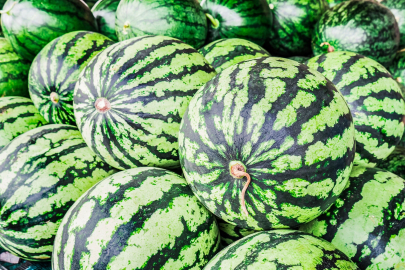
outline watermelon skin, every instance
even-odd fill
[[[389,70],[391,73],[395,80],[403,86],[405,85],[405,49],[402,50],[397,52],[390,66],[389,65]]]
[[[97,184],[82,196],[71,208],[64,218],[57,234],[52,260],[53,270],[72,269],[184,269],[201,269],[215,254],[219,246],[219,231],[215,218],[195,197],[184,179],[176,174],[167,170],[149,167],[143,167],[120,172],[109,177]]]
[[[405,47],[405,1],[403,0],[381,0],[380,3],[390,9],[394,16],[398,24],[400,35],[400,41],[399,48],[402,49]]]
[[[98,32],[99,32],[117,43],[118,39],[115,29],[115,14],[120,0],[100,0],[93,6],[92,11],[97,23],[98,28]]]
[[[228,67],[238,63],[242,61],[270,55],[266,50],[252,42],[242,39],[235,39],[222,39],[214,41],[198,50],[208,61],[215,70],[218,73]]]
[[[226,222],[220,219],[217,219],[220,232],[221,240],[221,246],[224,248],[233,243],[241,239],[246,236],[250,235],[257,232],[258,231],[241,228],[240,228],[232,224]]]
[[[0,0],[0,8],[2,9],[4,5],[7,0]],[[1,14],[0,16],[0,37],[4,37],[4,35],[1,28]]]
[[[41,126],[47,124],[47,121],[41,116],[39,112],[30,99],[23,97],[2,97],[0,100],[0,150],[12,140],[18,136],[30,130]]]
[[[327,212],[313,221],[301,227],[300,229],[309,232],[330,242],[352,259],[361,269],[400,269],[404,267],[405,249],[403,244],[405,240],[405,181],[397,175],[380,169],[354,166],[348,186],[341,196]]]
[[[304,56],[294,56],[287,58],[298,62],[302,64],[306,64],[306,62],[312,57]]]
[[[373,167],[380,161],[389,156],[401,139],[404,132],[405,102],[402,96],[400,87],[387,70],[380,64],[373,60],[351,52],[335,52],[311,58],[307,63],[308,66],[319,71],[335,84],[337,89],[343,94],[349,106],[354,119],[356,131],[356,155],[355,164],[364,166]]]
[[[35,58],[29,72],[29,90],[31,98],[43,117],[50,123],[55,124],[63,124],[76,125],[73,109],[73,94],[75,85],[81,72],[93,57],[115,42],[105,36],[98,33],[83,31],[76,31],[64,35],[48,43]]]
[[[125,40],[146,35],[159,35],[172,37],[180,40],[188,44],[197,49],[203,46],[207,35],[207,19],[198,1],[188,0],[121,0],[116,12],[116,32],[119,41]]]
[[[354,156],[354,127],[349,109],[343,98],[331,82],[319,73],[297,62],[283,58],[263,57],[245,61],[224,70],[202,87],[193,98],[182,120],[179,136],[179,148],[180,160],[184,175],[196,195],[207,208],[218,217],[241,228],[264,230],[275,228],[294,227],[302,223],[308,222],[323,212],[335,201],[346,184],[352,167]],[[231,166],[236,163],[241,164],[252,179],[245,196],[248,217],[243,213],[240,200],[246,178],[234,178],[230,172]]]
[[[302,232],[291,230],[274,230],[266,232],[259,232],[248,236],[234,243],[218,253],[206,266],[203,270],[215,270],[219,269],[223,270],[250,269],[260,270],[277,269],[335,269],[350,270],[359,269],[350,259],[328,242],[318,238]]]
[[[83,71],[74,91],[74,109],[77,124],[83,135],[84,139],[91,149],[103,160],[112,166],[119,169],[126,169],[143,166],[153,166],[174,169],[179,167],[178,146],[178,133],[181,119],[192,97],[198,89],[217,74],[203,56],[190,46],[174,38],[159,36],[145,36],[117,43],[109,47],[94,58]],[[112,108],[105,112],[98,110],[95,105],[98,100],[107,100]]]
[[[387,67],[388,67],[394,58],[399,46],[400,36],[397,22],[394,16],[390,10],[377,2],[372,0],[350,0],[342,3],[325,12],[316,25],[313,33],[312,48],[315,55],[326,53],[328,49],[328,45],[320,46],[326,42],[333,46],[335,51],[349,51],[357,53],[373,59]]]
[[[377,164],[376,168],[377,167],[381,169],[386,170],[401,177],[401,178],[405,178],[405,147],[398,145],[395,149],[387,158]]]
[[[11,253],[21,258],[34,261],[50,260],[55,236],[64,215],[77,199],[93,185],[116,171],[98,158],[85,144],[78,129],[74,126],[50,124],[26,132],[15,139],[0,151],[0,244]]]
[[[82,0],[57,0],[59,1],[47,0],[38,1],[36,0],[8,0],[2,9],[10,11],[1,15],[3,33],[10,42],[15,51],[24,58],[32,61],[45,45],[54,39],[66,33],[80,30],[97,31],[95,19],[87,5]]]

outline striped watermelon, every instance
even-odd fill
[[[35,58],[29,72],[29,87],[30,95],[35,105],[39,110],[43,117],[50,123],[75,125],[75,121],[73,109],[73,93],[75,85],[79,77],[80,73],[90,61],[95,56],[109,46],[113,44],[113,41],[103,35],[97,33],[85,31],[76,31],[64,35],[47,44]]]
[[[241,228],[240,228],[232,224],[226,222],[220,219],[217,219],[218,223],[219,231],[220,229],[221,243],[222,247],[225,247],[231,244],[248,235],[250,235],[258,231],[252,230]]]
[[[298,62],[304,64],[312,57],[302,56],[294,56],[287,58]]]
[[[35,261],[50,260],[55,236],[63,217],[73,203],[86,191],[97,182],[116,171],[95,156],[84,142],[78,129],[74,126],[50,124],[31,130],[16,138],[0,151],[0,244],[11,253],[21,258]]]
[[[352,171],[348,187],[332,207],[324,214],[308,224],[304,225],[301,229],[328,240],[355,262],[362,269],[405,269],[405,182],[402,178],[384,170],[356,166]]]
[[[66,33],[79,30],[83,30],[96,31],[96,25],[95,19],[87,5],[81,0],[40,0],[8,0],[2,9],[9,11],[1,15],[2,27],[5,36],[10,42],[15,51],[25,59],[32,60],[41,50],[45,45],[54,39]]]
[[[393,152],[385,159],[379,162],[376,167],[386,170],[399,176],[405,179],[405,147],[401,146],[397,146]]]
[[[200,49],[199,48],[199,52],[207,59],[211,66],[215,68],[216,72],[220,72],[226,68],[242,61],[270,55],[266,50],[252,42],[242,39],[234,39],[222,39],[214,41]]]
[[[338,197],[346,184],[352,167],[354,156],[354,127],[349,109],[343,98],[332,83],[318,72],[294,61],[282,58],[263,57],[242,62],[226,69],[221,72],[196,93],[189,105],[181,124],[179,138],[180,161],[186,178],[195,194],[211,212],[227,222],[243,228],[262,230],[277,228],[293,227],[311,220],[328,208]]]
[[[274,230],[267,232],[259,232],[246,237],[234,243],[217,254],[206,266],[203,270],[229,270],[250,269],[255,270],[284,269],[295,269],[312,270],[319,269],[350,270],[359,269],[350,259],[328,242],[318,238],[302,232],[290,230]]]
[[[402,50],[397,52],[397,53],[390,66],[389,65],[389,70],[394,78],[396,80],[403,85],[405,85],[405,49]]]
[[[92,11],[97,23],[98,28],[98,32],[106,36],[114,41],[118,41],[118,38],[116,34],[115,27],[115,14],[120,0],[100,0],[93,6]]]
[[[159,35],[172,37],[180,40],[188,44],[197,49],[203,46],[207,35],[207,21],[204,13],[197,1],[193,0],[121,0],[116,12],[116,33],[120,41],[126,40],[134,37],[138,37],[146,35]]]
[[[387,67],[394,58],[399,45],[400,36],[397,23],[394,16],[390,10],[373,0],[350,0],[342,3],[325,12],[318,22],[313,33],[312,48],[315,55],[321,54],[331,50],[330,44],[335,51],[349,51],[357,53],[373,59]]]
[[[83,195],[71,208],[63,220],[56,237],[52,259],[53,270],[78,269],[171,269],[175,270],[188,269],[201,269],[215,254],[219,246],[219,232],[215,217],[204,208],[193,194],[183,177],[163,169],[147,167],[133,169],[117,173],[100,182]]]
[[[47,124],[46,120],[41,116],[39,112],[30,99],[22,97],[2,97],[0,100],[0,148],[1,149],[16,137],[30,130],[41,126]]]
[[[178,148],[178,133],[181,119],[193,95],[202,86],[216,74],[205,58],[190,46],[174,38],[159,36],[145,36],[117,43],[109,47],[94,58],[83,71],[75,89],[74,100],[75,117],[84,139],[92,150],[103,160],[112,166],[122,170],[141,166],[154,166],[168,168],[174,168],[179,167]]]
[[[400,87],[387,70],[382,65],[371,59],[351,52],[335,52],[311,58],[307,63],[308,66],[319,71],[335,84],[337,89],[342,93],[348,103],[353,116],[356,129],[356,153],[355,164],[371,167],[375,167],[376,163],[386,158],[394,149],[399,142],[404,132],[405,106]]]
[[[24,59],[15,52],[8,41],[4,38],[0,38],[0,97],[9,96],[18,96],[29,97],[28,86],[28,75],[31,63],[31,62]]]
[[[379,2],[383,5],[389,8],[393,14],[398,24],[400,35],[400,41],[399,48],[402,48],[401,49],[405,47],[405,1],[403,0],[376,0]]]

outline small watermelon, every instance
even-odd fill
[[[97,184],[87,192],[74,204],[64,218],[56,236],[52,260],[53,270],[78,269],[171,269],[175,270],[190,269],[201,269],[215,255],[219,245],[219,231],[215,218],[195,197],[184,179],[176,174],[163,169],[146,167],[133,169],[117,173],[105,179]]]
[[[214,41],[198,50],[208,61],[215,69],[216,73],[221,71],[228,67],[238,63],[242,61],[270,55],[266,50],[252,42],[247,40],[233,38],[235,39],[222,39]]]
[[[310,221],[327,209],[338,197],[346,185],[352,166],[355,152],[354,127],[349,109],[342,96],[332,83],[318,72],[310,69],[305,65],[288,59],[272,57],[263,57],[241,62],[222,71],[197,92],[190,103],[181,124],[179,136],[179,147],[180,161],[185,177],[196,195],[209,210],[220,218],[241,228],[260,230],[291,227]]]
[[[248,235],[250,235],[258,231],[252,230],[237,227],[237,226],[226,222],[220,219],[217,219],[218,223],[219,231],[220,229],[221,243],[222,247],[225,247],[239,240]]]
[[[49,123],[56,124],[64,124],[75,125],[75,121],[73,109],[73,94],[75,85],[79,77],[80,73],[90,61],[93,57],[115,42],[101,34],[87,31],[76,31],[64,35],[47,44],[35,58],[31,66],[29,74],[29,87],[30,95],[35,105],[39,110],[42,115]]]
[[[379,162],[376,167],[386,170],[399,176],[405,179],[405,147],[401,146],[397,146],[393,152],[385,159]]]
[[[355,262],[362,269],[405,269],[405,181],[397,175],[380,169],[355,166],[351,174],[348,186],[332,207],[325,213],[313,221],[304,225],[300,229],[325,239],[333,244]]]
[[[115,27],[115,14],[120,0],[100,0],[93,6],[92,11],[97,23],[98,28],[98,32],[106,36],[114,41],[118,41],[118,38],[116,34]]]
[[[400,41],[399,48],[405,48],[405,0],[376,0],[379,2],[383,5],[389,8],[393,14],[398,24],[400,35]]]
[[[298,62],[304,64],[312,57],[302,56],[294,56],[287,58]]]
[[[389,65],[389,70],[394,78],[399,83],[403,85],[404,87],[405,83],[405,49],[402,50],[397,52],[397,53],[390,66]]]
[[[0,100],[0,150],[12,140],[16,137],[30,130],[41,126],[47,124],[47,121],[41,116],[39,112],[30,99],[22,97],[2,97]]]
[[[285,269],[294,269],[311,270],[318,269],[351,270],[359,269],[350,259],[332,245],[326,241],[302,232],[290,230],[274,230],[267,232],[259,232],[248,236],[236,242],[219,252],[206,266],[203,270],[229,270],[250,269],[254,270]]]
[[[98,158],[85,144],[78,129],[74,126],[49,124],[29,131],[17,137],[0,151],[0,244],[11,253],[21,258],[34,261],[50,260],[55,236],[63,217],[73,203],[86,191],[96,183],[116,171]]]

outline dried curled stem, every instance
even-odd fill
[[[248,178],[247,179],[247,181],[242,191],[241,198],[241,204],[243,212],[248,216],[249,214],[246,208],[245,201],[245,194],[249,185],[251,181],[251,179],[250,175],[246,172],[245,173],[245,168],[240,164],[236,164],[232,166],[231,167],[231,172],[232,176],[239,178],[244,177]]]
[[[327,48],[328,53],[334,52],[335,50],[333,46],[329,44],[331,43],[328,42],[324,42],[320,44],[320,47],[322,47],[326,45],[328,46],[328,50]]]

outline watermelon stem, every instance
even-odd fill
[[[59,95],[55,92],[51,92],[50,97],[51,101],[55,104],[57,104],[59,100]]]
[[[17,3],[18,2],[13,2],[13,3],[9,9],[7,10],[0,10],[0,14],[5,14],[6,12],[9,16],[10,14],[9,13],[14,7]]]
[[[212,24],[212,26],[214,29],[218,28],[220,23],[219,22],[218,20],[214,18],[211,14],[206,13],[206,16]]]
[[[109,101],[105,98],[98,98],[95,103],[94,105],[98,112],[104,113],[110,110],[111,109],[111,105]]]
[[[335,48],[328,42],[324,42],[320,44],[320,47],[324,47],[326,45],[328,46],[328,50],[327,48],[328,53],[334,52],[335,50]]]
[[[241,204],[243,212],[248,216],[249,214],[246,208],[245,201],[245,195],[248,187],[251,181],[251,178],[249,174],[245,171],[245,167],[241,164],[239,163],[235,163],[235,164],[231,166],[231,175],[236,178],[240,178],[245,177],[247,178],[247,181],[242,191],[241,198]]]

